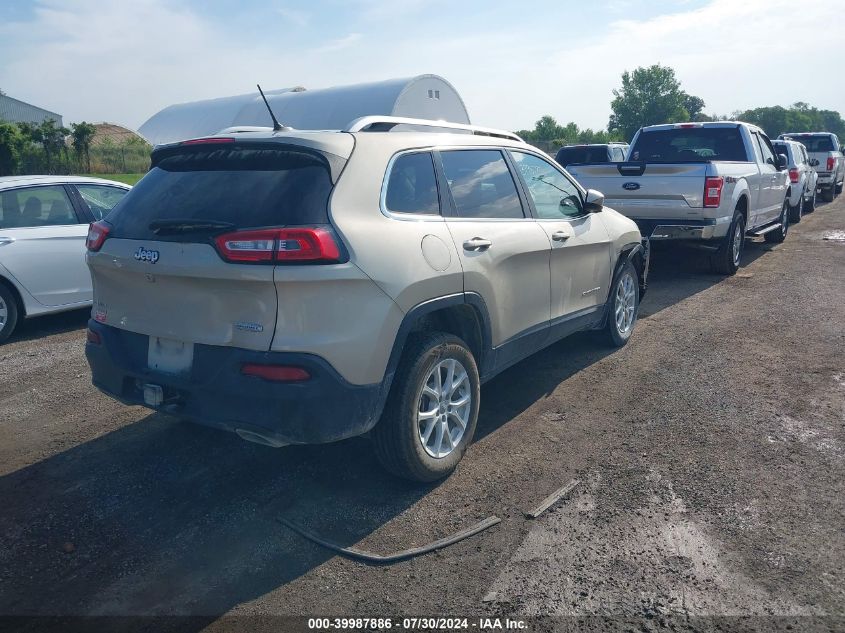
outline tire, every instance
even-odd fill
[[[845,183],[839,183],[841,184],[835,186],[835,195],[840,195],[843,191],[843,184],[845,184]]]
[[[831,185],[831,186],[822,189],[822,199],[826,202],[833,202],[835,195],[835,186]]]
[[[804,209],[805,209],[805,212],[813,212],[816,207],[816,189],[815,186],[812,190],[812,194],[810,198],[806,201]]]
[[[12,333],[17,325],[18,315],[18,307],[17,302],[12,293],[4,284],[0,283],[0,342],[5,341]]]
[[[610,344],[617,348],[622,347],[627,343],[631,336],[637,319],[639,307],[639,285],[638,274],[630,261],[626,261],[624,265],[620,267],[614,278],[610,288],[609,308],[607,318],[606,331]]]
[[[735,214],[724,241],[717,252],[711,258],[711,267],[714,273],[728,276],[732,276],[736,273],[740,266],[745,243],[745,218],[743,214],[737,211]]]
[[[788,199],[785,199],[782,208],[780,219],[781,226],[776,230],[764,234],[765,241],[768,243],[781,243],[785,241],[788,232],[790,215],[790,207]]]
[[[473,437],[476,428],[480,399],[480,382],[476,361],[465,342],[450,334],[435,332],[418,335],[409,340],[404,352],[381,418],[371,434],[377,458],[387,470],[403,478],[420,482],[429,482],[441,479],[453,472]],[[439,386],[450,376],[460,375],[461,367],[466,377],[442,400],[443,391]],[[449,402],[464,401],[468,397],[468,402],[453,409]],[[420,418],[421,408],[434,414]]]
[[[798,204],[794,206],[790,206],[789,213],[789,217],[790,223],[795,224],[800,222],[804,212],[804,195],[802,191],[802,194],[799,198]]]

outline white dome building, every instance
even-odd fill
[[[357,118],[369,115],[382,115],[447,121],[464,124],[470,124],[469,115],[459,94],[449,82],[436,75],[427,74],[409,78],[312,90],[299,87],[265,91],[269,103],[279,121],[284,125],[299,129],[342,129]],[[214,134],[231,126],[271,126],[272,122],[259,92],[247,94],[173,105],[155,114],[139,128],[139,133],[154,145]]]

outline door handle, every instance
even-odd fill
[[[475,237],[468,240],[463,243],[463,247],[465,251],[480,252],[485,251],[492,246],[492,241],[479,237]]]
[[[15,238],[11,237],[0,236],[0,246],[2,246],[13,243],[15,240]]]
[[[562,230],[554,232],[551,237],[553,241],[564,242],[572,236],[567,232]]]

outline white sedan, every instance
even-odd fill
[[[102,179],[73,176],[14,176],[0,178],[0,341],[7,339],[21,319],[39,315],[82,308],[92,303],[91,278],[85,262],[85,244],[89,223],[103,218],[132,187],[121,183]]]

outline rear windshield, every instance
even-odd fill
[[[640,134],[630,153],[629,160],[635,162],[674,163],[712,161],[737,161],[744,162],[748,160],[739,128],[676,128],[678,129],[647,131]]]
[[[788,139],[797,141],[805,145],[805,146],[809,152],[825,152],[834,151],[834,147],[832,137],[829,135],[790,135]]]
[[[327,159],[321,154],[290,146],[280,149],[276,148],[235,146],[223,148],[215,146],[187,148],[180,153],[170,154],[154,161],[154,167],[105,218],[112,226],[111,235],[120,238],[171,241],[205,241],[207,234],[189,233],[158,235],[148,227],[155,220],[204,220],[229,223],[236,229],[328,223],[328,200],[333,186]]]
[[[598,146],[596,147],[565,147],[559,150],[556,156],[556,161],[564,167],[571,164],[596,163],[602,163],[609,162],[607,146]]]

